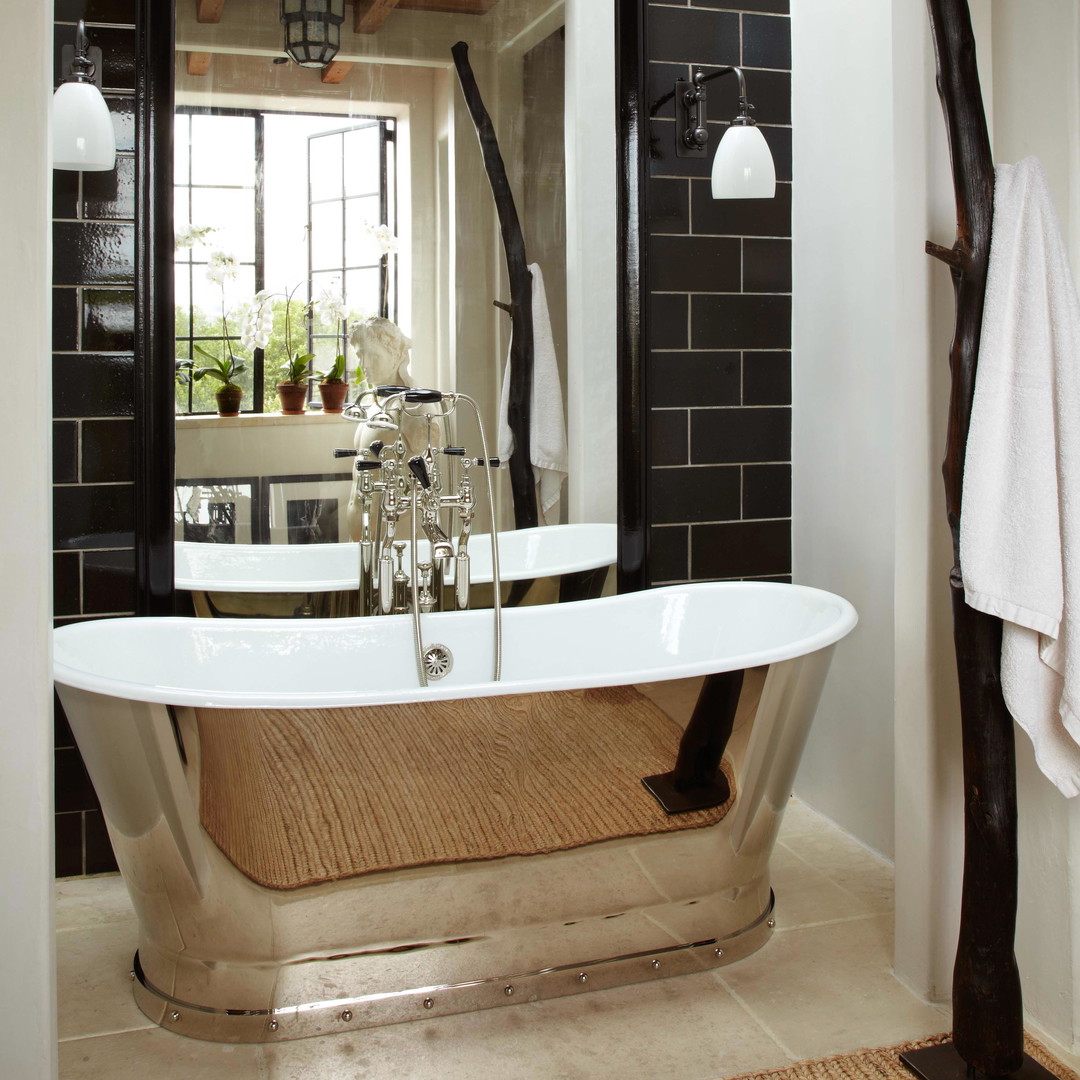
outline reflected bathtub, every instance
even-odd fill
[[[356,599],[359,568],[358,546],[354,543],[286,545],[175,542],[175,588],[191,594],[196,615],[214,617],[347,617],[358,614]],[[600,596],[617,555],[616,525],[601,523],[582,523],[509,531],[499,535],[503,604],[514,606],[581,600]],[[468,545],[472,560],[472,608],[491,606],[491,558],[489,534],[475,534]],[[428,558],[428,541],[420,541],[421,561]],[[406,564],[411,564],[407,547]]]
[[[817,590],[769,583],[705,583],[504,612],[503,680],[490,682],[494,630],[490,611],[425,615],[424,636],[449,648],[455,660],[447,677],[422,689],[417,683],[410,618],[284,621],[265,620],[119,619],[65,626],[54,631],[54,660],[57,689],[94,784],[141,927],[133,982],[137,1004],[150,1019],[183,1035],[230,1042],[276,1041],[583,992],[715,967],[736,961],[765,944],[775,919],[768,862],[834,646],[856,624],[847,601]],[[671,767],[723,752],[735,799],[718,823],[678,831],[615,837],[554,851],[383,870],[285,888],[261,884],[229,860],[201,819],[203,734],[232,723],[233,710],[272,710],[278,720],[330,715],[383,725],[396,707],[468,709],[508,701],[577,701],[601,687],[627,688],[674,720]],[[476,800],[495,798],[511,817],[523,799],[545,798],[523,775],[505,791],[476,791]],[[340,762],[312,760],[304,768],[336,775]]]

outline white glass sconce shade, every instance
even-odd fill
[[[740,123],[736,121],[724,133],[714,158],[711,174],[711,189],[713,199],[756,198],[771,198],[775,197],[776,179],[774,161],[766,140],[757,126],[752,123]]]
[[[54,94],[52,123],[53,131],[53,167],[57,169],[84,171],[109,171],[115,167],[116,151],[113,123],[106,103],[101,93],[91,81],[69,81],[60,85]]]

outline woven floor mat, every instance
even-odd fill
[[[951,1036],[947,1033],[888,1047],[870,1049],[813,1060],[807,1060],[757,1073],[744,1073],[727,1080],[756,1080],[761,1077],[770,1080],[915,1080],[913,1076],[899,1060],[899,1054],[948,1042]],[[1075,1072],[1052,1056],[1045,1047],[1025,1033],[1024,1048],[1029,1056],[1061,1080],[1080,1080]]]
[[[669,816],[642,786],[641,777],[672,769],[682,731],[663,710],[631,686],[348,709],[276,710],[197,710],[201,755],[200,817],[206,830],[233,864],[252,880],[274,889],[288,889],[375,871],[550,852],[614,838],[703,827],[720,821],[730,806]],[[734,793],[734,779],[726,761],[723,766]]]

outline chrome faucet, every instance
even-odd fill
[[[354,457],[354,487],[350,505],[353,535],[359,550],[359,608],[361,615],[413,613],[420,684],[446,674],[448,649],[441,645],[424,651],[419,616],[433,611],[468,609],[471,590],[471,562],[468,547],[477,505],[470,467],[487,467],[491,532],[495,633],[494,680],[501,677],[501,588],[491,469],[500,463],[488,457],[486,437],[476,401],[464,394],[390,386],[364,392],[343,416],[364,426],[357,429],[356,449],[335,449],[335,457]],[[472,458],[462,446],[437,446],[434,435],[435,421],[449,437],[456,408],[463,402],[475,412],[483,456]],[[406,514],[410,520],[411,549],[409,570],[405,566],[406,543],[398,539],[400,522]],[[424,432],[424,446],[410,449],[404,430],[406,418],[411,420],[410,436],[419,428]],[[425,536],[431,554],[422,562],[417,534]],[[426,653],[438,650],[438,663],[426,661]]]

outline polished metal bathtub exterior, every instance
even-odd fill
[[[268,890],[245,877],[222,854],[200,825],[198,804],[200,751],[193,709],[115,699],[62,685],[58,690],[97,792],[140,925],[135,992],[140,1008],[154,1021],[185,1035],[228,1042],[274,1041],[619,985],[733,962],[764,944],[773,925],[769,858],[829,663],[832,647],[747,672],[728,754],[736,775],[737,797],[727,817],[712,827],[612,840],[548,854],[382,872],[285,891]],[[691,715],[700,678],[638,686],[681,724]]]

